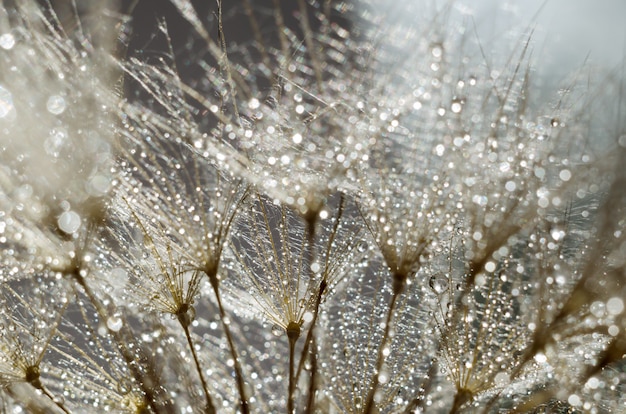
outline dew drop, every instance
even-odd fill
[[[66,103],[63,97],[56,95],[52,95],[48,100],[46,105],[49,112],[55,115],[59,115],[59,114],[63,113],[66,108]]]
[[[54,157],[58,157],[62,148],[67,140],[68,135],[66,130],[63,128],[55,128],[50,131],[49,137],[45,140],[44,144],[44,148],[47,154]]]
[[[13,48],[15,44],[15,40],[14,36],[10,33],[6,33],[0,36],[0,47],[1,47],[6,50],[9,50]]]
[[[285,331],[284,330],[281,326],[277,325],[273,325],[272,328],[272,333],[274,336],[279,337],[283,335]]]
[[[258,99],[254,98],[252,98],[248,103],[248,107],[251,109],[258,109],[260,106],[260,102]]]
[[[73,211],[66,211],[59,216],[57,223],[60,230],[68,234],[75,233],[80,227],[81,223],[81,219],[79,214]]]
[[[441,58],[443,54],[443,48],[440,44],[436,44],[432,46],[431,51],[433,57],[437,58]]]
[[[114,331],[112,332],[117,332],[122,328],[123,324],[122,320],[119,316],[115,316],[115,315],[108,318],[106,323],[109,330]]]
[[[383,369],[378,375],[378,379],[380,384],[386,384],[389,380],[390,378],[389,373],[388,371]]]
[[[567,169],[565,169],[559,172],[559,178],[563,181],[569,181],[571,178],[571,172]]]
[[[116,281],[118,281],[125,280],[127,276],[128,275],[126,270],[122,268],[118,267],[117,268],[113,268],[110,272],[110,277]]]
[[[111,185],[111,181],[109,177],[104,175],[94,175],[87,184],[87,190],[89,194],[98,197],[105,195],[109,190]]]
[[[429,284],[430,288],[436,293],[439,294],[443,293],[447,288],[448,286],[448,282],[446,278],[442,275],[440,274],[438,275],[434,275],[430,277]]]
[[[510,192],[512,192],[516,190],[517,186],[515,182],[513,181],[507,181],[505,185],[506,190]]]
[[[368,248],[368,246],[367,242],[363,241],[361,241],[357,246],[357,250],[362,253],[366,252]]]
[[[14,106],[12,96],[10,92],[1,85],[0,86],[0,118],[5,118],[14,110]]]
[[[488,261],[485,265],[484,267],[487,272],[491,272],[495,271],[496,267],[496,266],[495,262],[491,261]]]
[[[462,105],[460,101],[453,101],[452,105],[451,106],[451,111],[454,113],[460,113],[462,109]]]
[[[494,383],[498,386],[503,386],[507,385],[510,381],[510,375],[505,372],[500,372],[494,376]]]
[[[305,312],[303,316],[303,321],[309,323],[307,322],[311,322],[313,320],[313,316],[314,316],[312,312]]]
[[[622,299],[618,297],[614,297],[610,299],[609,299],[606,304],[606,308],[609,313],[613,315],[617,315],[621,314],[624,310],[624,303]]]

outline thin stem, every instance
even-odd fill
[[[240,405],[242,414],[249,414],[249,408],[246,396],[244,382],[241,367],[229,326],[227,322],[227,318],[221,299],[219,292],[219,281],[216,274],[208,274],[209,278],[217,300],[220,314],[220,317],[234,363],[234,366],[237,386],[240,398]]]
[[[291,321],[286,330],[287,335],[289,342],[289,384],[288,393],[287,410],[288,414],[292,414],[294,411],[294,395],[296,386],[295,367],[295,347],[300,334],[300,324]]]
[[[40,387],[35,387],[37,388],[45,395],[60,409],[67,414],[70,414],[70,411],[59,401],[41,384]]]
[[[309,384],[308,397],[305,413],[310,413],[314,412],[315,398],[316,383],[317,365],[317,357],[315,352],[311,352],[311,376]],[[316,348],[315,341],[315,337],[311,337],[310,342],[314,349]],[[297,383],[297,376],[296,381]]]
[[[202,370],[190,333],[188,326],[183,321],[179,319],[180,324],[183,329],[185,333],[186,338],[195,363],[196,369],[200,378],[205,395],[207,404],[206,405],[206,409],[208,414],[212,414],[216,413],[215,406],[209,392],[208,385],[203,375]]]
[[[314,340],[314,328],[316,324],[319,314],[319,310],[323,294],[327,286],[327,282],[324,280],[321,281],[316,301],[316,305],[313,314],[313,320],[311,321],[311,325],[307,333],[304,346],[302,352],[296,375],[296,382],[298,381],[304,366],[304,364],[310,348]]]
[[[314,43],[313,32],[310,26],[306,2],[303,0],[298,0],[299,10],[301,15],[300,22],[301,28],[304,35],[304,39],[311,61],[314,70],[317,86],[319,91],[322,92],[322,82],[323,84],[321,65],[317,50]]]
[[[68,414],[70,413],[64,406],[61,402],[54,398],[51,392],[50,393],[40,380],[40,374],[39,365],[34,366],[29,366],[26,370],[25,374],[27,382],[32,386],[43,393],[46,397],[60,409],[64,412]]]
[[[403,412],[406,414],[414,412],[424,412],[424,404],[426,400],[426,396],[429,394],[432,387],[434,376],[436,375],[437,365],[437,360],[433,358],[426,376],[420,387],[418,396],[414,398],[406,408]]]
[[[364,413],[369,414],[373,412],[375,394],[379,384],[379,375],[384,363],[384,350],[389,338],[391,330],[391,324],[396,305],[397,300],[404,287],[395,285],[394,288],[394,292],[390,303],[385,325],[385,328],[380,346],[378,352],[376,364],[372,380],[372,384],[366,402]],[[394,285],[397,278],[394,274]]]
[[[148,367],[149,373],[145,374],[141,372],[138,362],[129,349],[123,336],[121,331],[114,331],[107,326],[107,330],[116,343],[121,354],[135,381],[145,395],[146,402],[154,413],[164,412],[169,413],[173,411],[167,400],[158,398],[158,381],[153,368],[150,363]],[[107,319],[109,315],[105,308],[96,297],[87,284],[84,278],[81,276],[79,267],[77,265],[75,269],[71,274],[77,284],[82,287],[90,302],[95,308],[101,318]],[[156,404],[158,400],[163,400],[164,406],[160,407]],[[122,326],[126,327],[126,323]]]
[[[313,310],[313,319],[309,328],[296,373],[295,379],[297,383],[304,365],[310,346],[316,321],[317,320],[322,296],[327,286],[327,282],[324,278],[320,283],[318,294],[315,307]],[[311,217],[313,218],[305,219],[306,225],[307,245],[305,250],[306,256],[304,263],[308,263],[307,270],[309,278],[309,283],[315,279],[315,276],[311,266],[315,259],[315,251],[314,247],[315,237],[315,229],[317,218],[317,214]]]
[[[457,391],[454,398],[452,407],[448,414],[456,414],[463,405],[468,402],[472,400],[473,396],[471,392],[468,390],[461,388],[462,389],[457,389]]]

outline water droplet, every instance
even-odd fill
[[[89,194],[98,197],[105,195],[109,191],[111,184],[111,179],[107,176],[98,174],[92,177],[87,184],[87,190]]]
[[[563,181],[569,181],[571,178],[571,174],[570,170],[566,169],[563,170],[559,172],[559,178]]]
[[[362,253],[366,252],[368,248],[368,246],[367,242],[363,241],[362,241],[358,244],[357,249],[358,251]]]
[[[110,271],[110,275],[113,280],[119,281],[123,280],[127,277],[127,273],[125,269],[118,267],[119,268],[114,268]]]
[[[389,380],[390,378],[389,373],[386,369],[382,369],[378,375],[378,379],[380,384],[386,384]]]
[[[436,293],[439,294],[443,293],[447,288],[448,286],[448,282],[447,278],[443,275],[441,274],[437,274],[439,275],[434,275],[430,277],[429,284],[430,288]]]
[[[507,181],[505,185],[506,190],[510,192],[511,192],[515,191],[517,186],[515,182],[513,181]]]
[[[1,47],[6,50],[9,50],[13,48],[15,44],[15,40],[14,36],[10,33],[6,33],[0,36],[0,47]]]
[[[606,304],[606,308],[608,312],[609,313],[613,315],[617,315],[621,314],[624,310],[624,303],[622,299],[618,297],[614,297],[610,299],[609,299]]]
[[[462,109],[462,105],[460,101],[453,101],[451,105],[451,111],[454,113],[460,113]]]
[[[46,105],[49,112],[55,115],[59,115],[59,114],[63,113],[66,108],[66,103],[63,97],[56,95],[52,95],[48,100]]]
[[[484,267],[487,272],[494,272],[496,268],[496,263],[492,261],[488,261],[485,265]]]
[[[118,382],[117,385],[117,390],[121,395],[125,395],[129,393],[131,389],[130,385],[125,381],[121,380],[123,381]]]
[[[432,56],[438,59],[442,57],[443,53],[443,49],[442,45],[438,44],[436,44],[432,46],[431,50]]]
[[[507,385],[510,381],[510,375],[505,372],[500,372],[495,375],[494,380],[495,385],[499,386],[503,386]]]
[[[309,311],[310,312],[305,312],[303,316],[303,321],[309,323],[307,322],[311,322],[313,319],[313,313]]]
[[[0,86],[0,118],[5,118],[14,110],[14,106],[12,96],[10,92],[1,85]]]
[[[273,325],[272,328],[272,333],[274,336],[279,337],[283,335],[285,331],[284,330],[281,326],[277,325]]]
[[[252,98],[248,103],[248,107],[251,109],[258,109],[260,105],[260,101],[258,99],[254,98]]]
[[[79,214],[73,211],[66,211],[59,216],[57,223],[60,230],[68,234],[74,233],[80,228],[81,222],[81,218]]]
[[[67,131],[63,128],[55,128],[50,131],[49,137],[45,140],[44,144],[44,148],[47,154],[54,157],[58,157],[60,153],[61,149],[66,141],[68,136]]]
[[[108,318],[106,323],[109,330],[114,331],[112,332],[117,332],[122,328],[123,324],[122,320],[119,316],[115,316],[115,315]]]

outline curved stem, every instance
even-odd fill
[[[414,412],[423,412],[425,409],[424,404],[432,386],[434,377],[436,374],[437,366],[437,362],[435,358],[433,358],[426,376],[419,389],[420,390],[418,396],[412,399],[410,403],[403,412],[406,414]]]
[[[237,386],[240,398],[240,405],[242,414],[249,414],[249,408],[245,392],[245,389],[242,371],[238,356],[230,330],[225,311],[223,307],[221,297],[219,293],[219,281],[216,274],[210,275],[208,275],[216,297],[220,314],[220,318],[230,350],[234,362],[234,366]]]
[[[39,390],[47,397],[60,409],[66,414],[70,414],[70,412],[61,402],[54,398],[54,397],[40,381],[36,381],[39,383],[37,385],[33,384],[30,385],[32,385]]]
[[[204,377],[200,363],[196,352],[194,346],[190,333],[188,326],[181,321],[179,321],[182,328],[183,328],[187,341],[189,347],[193,357],[197,372],[200,378],[205,395],[206,399],[206,410],[208,414],[212,414],[216,413],[215,406],[209,392],[208,385]]]
[[[305,413],[310,413],[314,412],[315,400],[316,381],[317,367],[317,358],[315,352],[311,352],[311,376],[309,384],[308,397]],[[313,347],[315,350],[315,337],[312,337],[310,340]],[[296,383],[298,378],[296,377]]]
[[[130,350],[128,344],[127,346],[129,335],[124,336],[123,331],[127,330],[127,325],[123,324],[123,330],[117,331],[110,329],[107,325],[107,330],[117,345],[118,349],[137,384],[144,394],[146,402],[153,412],[157,414],[161,412],[171,413],[173,410],[167,398],[160,398],[159,383],[153,365],[150,360],[146,360],[146,365],[147,373],[143,373],[139,365],[137,360]],[[77,284],[81,286],[88,298],[91,304],[95,307],[99,317],[105,320],[110,316],[107,311],[104,305],[99,301],[86,282],[85,278],[80,273],[80,268],[77,266],[70,274]],[[162,405],[157,404],[160,401]]]
[[[391,324],[397,300],[402,290],[403,289],[395,289],[390,303],[385,325],[385,328],[377,356],[376,364],[372,380],[372,384],[367,398],[364,413],[367,414],[372,413],[375,405],[374,400],[379,383],[379,378],[380,372],[384,363],[384,349],[389,339],[391,328]]]
[[[301,355],[296,374],[296,384],[298,381],[301,373],[303,369],[306,358],[309,352],[309,350],[314,341],[314,330],[319,314],[319,310],[323,294],[327,286],[327,282],[324,280],[321,281],[316,301],[316,305],[313,314],[313,320],[311,321],[311,325],[308,331],[307,335]]]

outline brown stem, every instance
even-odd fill
[[[368,414],[372,413],[375,405],[374,400],[379,383],[379,378],[380,372],[384,363],[384,349],[388,341],[394,312],[397,300],[404,287],[396,283],[398,276],[394,275],[394,292],[390,303],[385,325],[385,328],[377,356],[376,364],[372,380],[372,384],[367,398],[364,413]]]
[[[116,343],[119,351],[122,356],[136,383],[144,394],[147,403],[153,412],[157,414],[162,412],[169,413],[174,411],[166,398],[159,398],[158,391],[156,374],[154,368],[150,362],[146,362],[147,366],[148,374],[141,372],[138,362],[126,344],[126,339],[121,331],[114,331],[107,326],[107,330]],[[81,286],[88,298],[90,302],[96,309],[100,318],[105,320],[110,316],[102,303],[97,298],[86,283],[85,279],[81,275],[78,265],[75,270],[70,273],[77,284]],[[159,406],[156,401],[162,401],[163,405]],[[127,328],[125,323],[123,328]]]
[[[456,414],[463,405],[468,402],[472,400],[473,394],[468,390],[462,388],[457,390],[454,398],[453,405],[449,413],[450,414]]]
[[[42,383],[40,377],[40,371],[38,366],[31,366],[26,369],[25,378],[28,383],[35,388],[40,391],[53,403],[60,409],[65,413],[69,414],[70,412],[61,402],[54,398],[51,392],[48,391],[46,387]]]
[[[179,318],[179,322],[185,333],[186,339],[191,352],[195,363],[196,369],[200,378],[205,395],[206,399],[206,410],[207,414],[216,414],[215,406],[211,397],[208,386],[203,374],[199,359],[195,350],[188,326]]]
[[[307,334],[301,356],[296,375],[296,384],[298,381],[301,373],[303,369],[306,358],[309,352],[310,347],[314,340],[314,328],[316,324],[319,314],[319,310],[324,291],[327,287],[327,283],[325,279],[321,281],[319,289],[318,294],[316,301],[316,305],[313,314],[313,319]]]
[[[317,365],[317,357],[314,351],[311,355],[311,376],[309,384],[308,397],[305,413],[309,414],[314,412],[315,400],[316,383]],[[314,349],[315,347],[315,338],[314,337],[310,340]],[[296,381],[297,383],[297,376]]]
[[[295,322],[290,322],[286,330],[287,335],[289,342],[289,384],[288,393],[287,410],[288,414],[292,414],[294,411],[294,397],[296,381],[295,374],[295,346],[298,339],[300,335],[300,325]]]
[[[406,408],[403,412],[406,414],[414,412],[424,412],[424,404],[426,397],[429,393],[432,386],[434,377],[435,377],[437,366],[437,362],[435,358],[433,358],[426,377],[419,388],[419,392],[418,396],[414,398]]]
[[[242,414],[249,414],[249,408],[246,396],[244,382],[241,367],[229,326],[224,308],[222,304],[221,297],[219,293],[219,280],[216,274],[214,273],[208,275],[216,297],[220,314],[220,317],[234,363],[235,374],[237,386],[240,398],[240,405]]]

